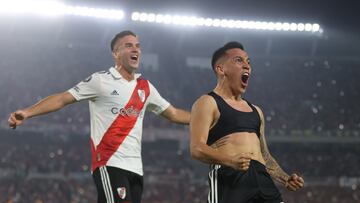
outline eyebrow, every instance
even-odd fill
[[[124,44],[126,46],[130,46],[131,45],[132,47],[133,43],[128,42]],[[134,45],[136,46],[140,46],[140,43],[139,42]]]
[[[251,59],[251,58],[247,56],[248,57],[236,56],[233,58],[240,58],[244,60],[250,61]]]

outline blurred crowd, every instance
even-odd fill
[[[96,202],[96,190],[91,178],[90,167],[91,159],[90,155],[89,138],[81,135],[44,134],[28,132],[14,132],[8,135],[1,135],[0,151],[3,155],[0,163],[0,202],[71,202],[75,203],[86,202]],[[360,148],[358,143],[305,143],[284,142],[282,143],[270,143],[270,151],[285,171],[300,173],[306,181],[306,188],[297,193],[289,192],[280,186],[283,192],[286,202],[299,203],[307,202],[312,203],[322,202],[347,203],[360,201],[360,173],[358,169],[360,161]],[[159,140],[143,143],[144,178],[145,184],[143,200],[147,203],[163,203],[204,202],[208,193],[207,180],[208,166],[191,159],[188,148],[182,147],[178,140],[160,139]]]

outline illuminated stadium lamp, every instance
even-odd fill
[[[291,23],[290,26],[290,30],[293,31],[297,31],[297,24],[295,23]]]
[[[63,4],[59,2],[53,1],[43,1],[39,0],[39,1],[14,0],[12,1],[1,1],[0,4],[1,4],[0,9],[0,14],[16,14],[14,15],[23,14],[34,14],[46,16],[53,16],[62,15],[66,6]]]
[[[145,13],[141,13],[139,19],[139,20],[144,22],[145,21],[147,20],[147,14]]]
[[[221,20],[220,21],[220,27],[227,27],[228,25],[228,21],[224,19],[223,19]]]
[[[214,19],[212,25],[212,26],[217,27],[219,27],[221,22],[221,20],[219,19]]]
[[[320,25],[318,24],[313,24],[312,26],[312,30],[313,32],[317,32],[320,31]]]
[[[297,23],[279,22],[275,22],[253,21],[244,21],[229,19],[218,19],[206,18],[191,16],[192,17],[186,16],[176,15],[150,14],[137,12],[133,12],[131,18],[133,21],[150,22],[178,25],[189,26],[200,26],[228,28],[250,29],[263,30],[290,31],[295,32],[295,31],[304,32],[323,32],[319,24],[301,23],[295,24]]]
[[[305,23],[305,31],[309,31],[307,32],[312,31],[312,24],[307,23],[306,25]]]
[[[213,22],[214,21],[210,18],[206,18],[205,21],[204,25],[207,26],[212,26]]]
[[[67,6],[64,13],[68,15],[93,17],[109,19],[120,20],[124,17],[124,12],[120,10],[104,9],[91,8],[87,7],[73,6]]]
[[[282,30],[286,31],[290,30],[290,24],[288,23],[283,23],[282,26]]]
[[[158,23],[162,23],[164,18],[163,15],[159,14],[157,15],[156,16],[155,22]]]
[[[297,30],[300,31],[304,31],[305,29],[305,25],[303,23],[299,23],[298,25],[297,23]]]
[[[200,26],[204,26],[206,22],[207,21],[203,18],[196,18],[195,16],[195,22],[196,20],[195,25]]]
[[[275,24],[275,30],[279,31],[282,30],[282,23],[278,22],[276,23]]]
[[[172,16],[170,15],[165,15],[163,18],[163,22],[166,24],[170,24],[172,21]]]
[[[154,22],[156,18],[155,14],[151,13],[149,15],[148,13],[147,21],[150,22]]]
[[[269,25],[269,30],[275,30],[276,28],[276,24],[274,22],[270,22]]]
[[[47,0],[13,0],[11,1],[0,1],[1,6],[0,7],[0,15],[5,14],[15,15],[30,14],[48,16],[55,16],[68,15],[83,16],[100,18],[120,20],[124,18],[124,13],[122,10],[104,9],[75,6],[66,5],[60,2]]]
[[[131,16],[131,19],[134,21],[138,21],[140,17],[140,13],[136,12],[133,12]]]

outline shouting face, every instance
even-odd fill
[[[138,69],[139,68],[141,52],[140,45],[138,38],[132,35],[128,35],[121,38],[117,41],[114,49],[112,54],[116,62],[116,65],[125,68],[128,72],[132,72]]]

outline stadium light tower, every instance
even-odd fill
[[[318,32],[322,33],[322,30],[319,24],[315,23],[308,23],[280,22],[253,21],[242,20],[228,19],[208,18],[192,16],[186,16],[163,14],[159,14],[140,12],[136,11],[131,14],[131,20],[134,21],[152,23],[169,24],[187,26],[197,26],[216,27],[238,29],[243,29],[266,30],[278,31],[295,32],[310,32],[314,33]]]
[[[58,1],[46,0],[14,0],[8,1],[4,0],[0,0],[0,15],[17,15],[15,16],[22,15],[31,14],[43,16],[63,16],[65,15],[82,16],[109,19],[116,20],[120,20],[124,18],[124,12],[121,10],[108,9],[94,8],[79,6],[75,6],[67,5],[63,3]]]

